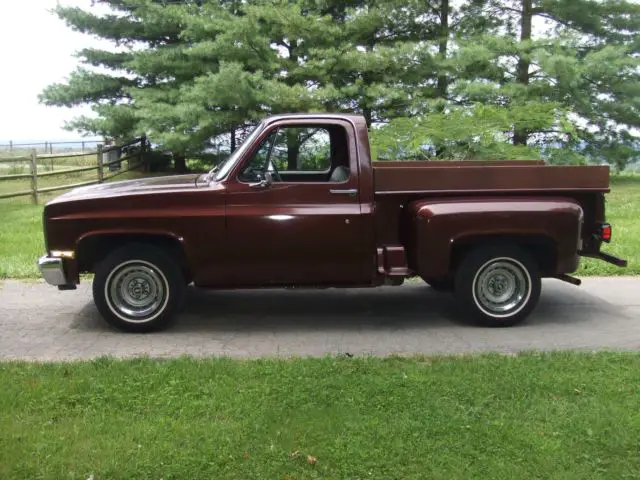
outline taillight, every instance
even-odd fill
[[[611,239],[612,235],[612,228],[610,224],[606,223],[600,226],[599,238],[603,241],[607,243],[609,243]]]

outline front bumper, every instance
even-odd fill
[[[38,261],[38,265],[42,276],[47,283],[54,286],[65,286],[70,284],[65,274],[64,262],[62,258],[44,255]]]

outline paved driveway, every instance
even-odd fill
[[[62,292],[41,283],[4,282],[0,286],[0,358],[18,358],[40,360],[67,359],[85,359],[103,355],[130,356],[226,355],[236,357],[287,355],[318,355],[342,353],[379,355],[423,353],[427,354],[490,351],[511,352],[530,349],[585,348],[640,349],[640,278],[586,279],[582,287],[576,287],[554,280],[544,281],[542,299],[536,311],[525,325],[507,329],[479,328],[463,324],[452,296],[434,292],[424,284],[408,284],[402,287],[309,291],[274,290],[217,292],[190,291],[186,310],[171,330],[152,334],[127,334],[111,329],[100,318],[92,302],[89,284],[84,284],[76,291]]]

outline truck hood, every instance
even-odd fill
[[[148,177],[137,179],[111,182],[107,183],[76,188],[51,200],[48,204],[53,204],[86,199],[93,199],[113,197],[127,195],[134,195],[152,193],[174,192],[194,190],[207,184],[199,179],[203,178],[203,174],[188,174],[186,175],[178,175],[155,177]]]

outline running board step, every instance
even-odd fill
[[[391,276],[406,276],[410,274],[410,271],[407,265],[406,255],[404,247],[400,245],[389,245],[377,248],[377,253],[378,273],[382,275]]]

